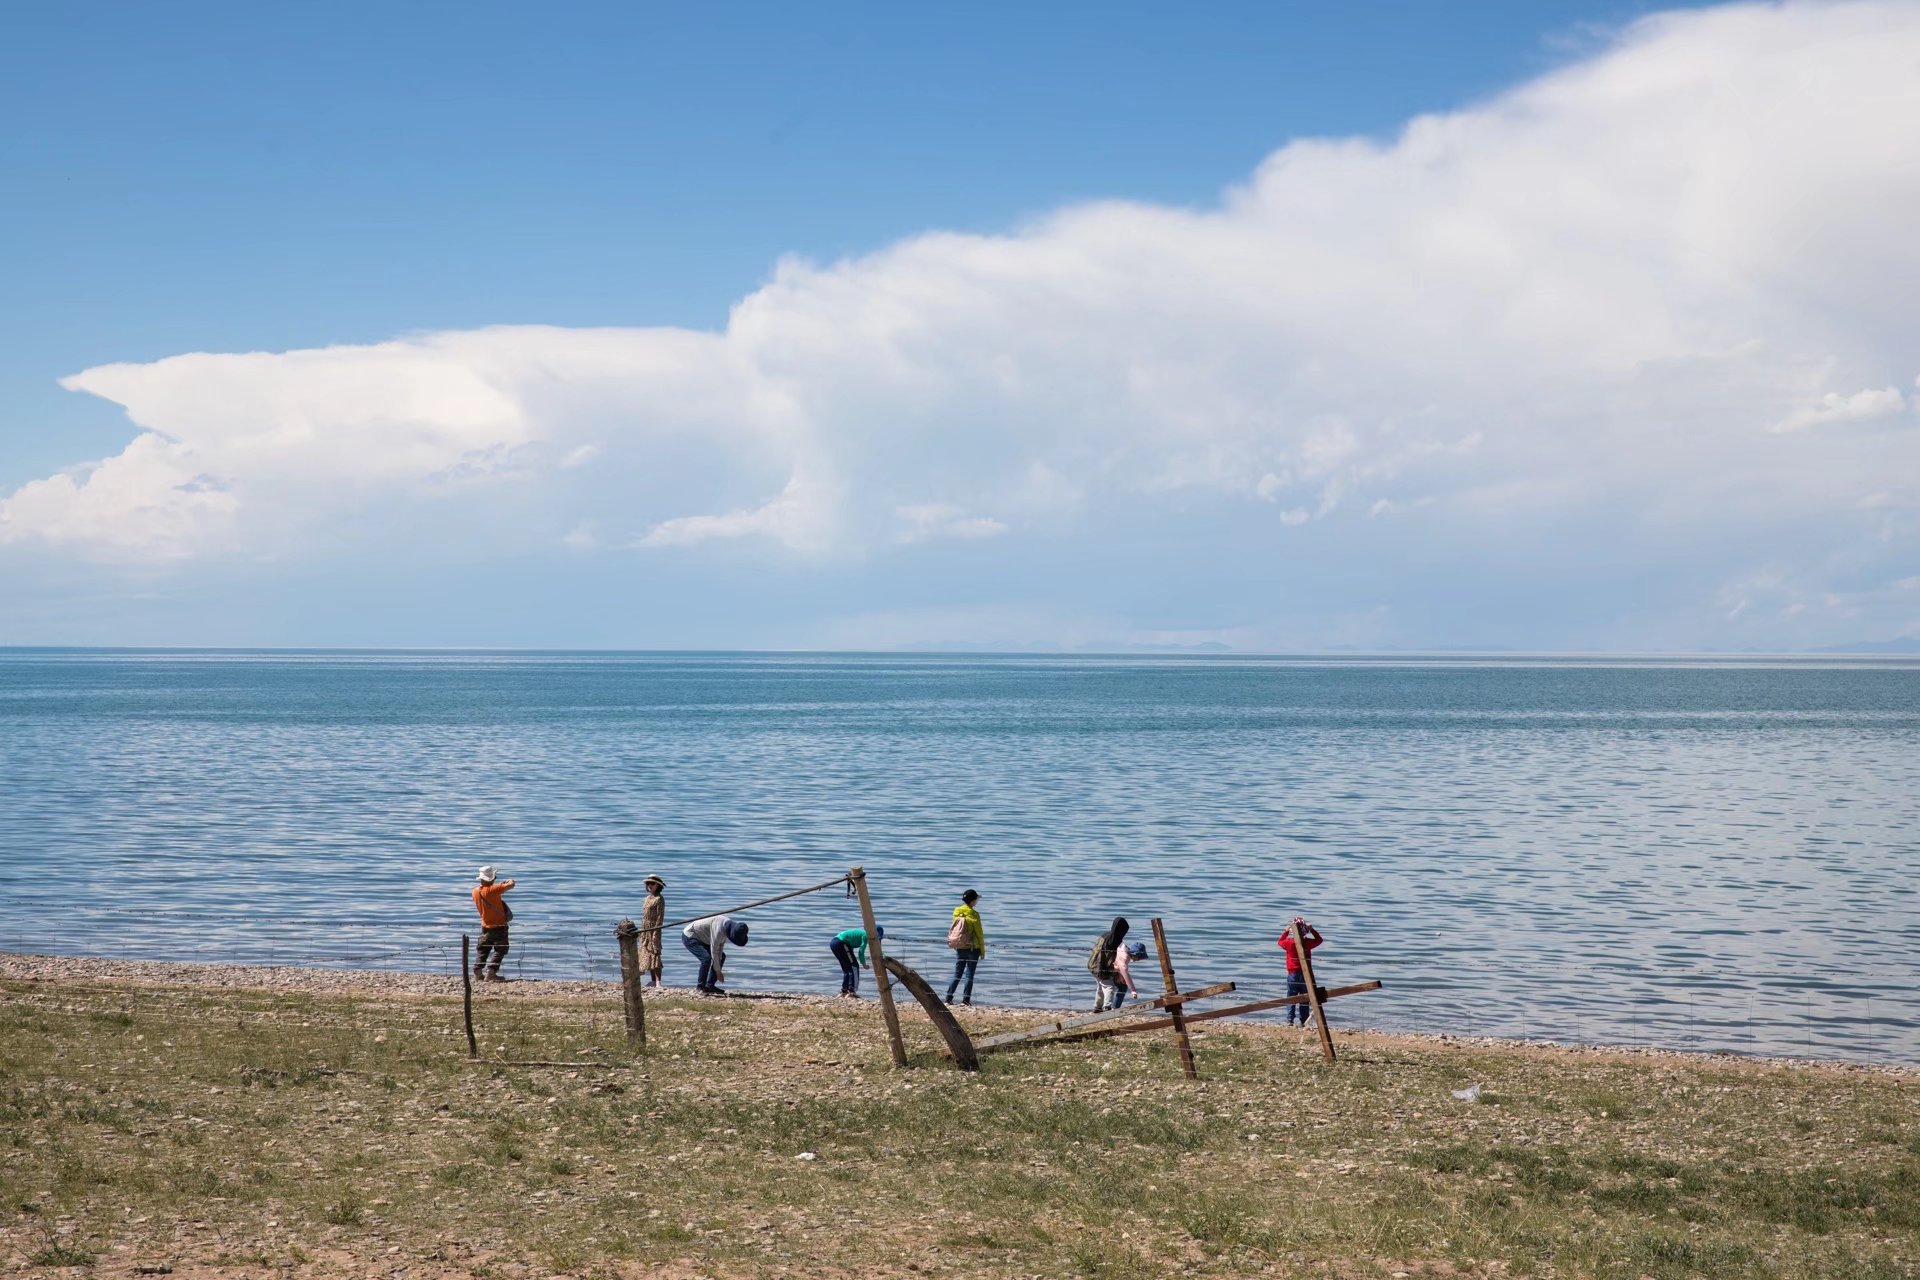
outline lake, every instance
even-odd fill
[[[672,917],[722,908],[866,866],[892,949],[945,986],[945,920],[960,889],[977,887],[991,945],[975,993],[981,1002],[1092,1006],[1084,953],[1111,916],[1163,917],[1184,984],[1225,979],[1262,994],[1285,985],[1275,938],[1295,913],[1314,919],[1329,940],[1315,957],[1326,986],[1378,977],[1386,988],[1329,1006],[1340,1025],[1920,1062],[1920,661],[1895,658],[1274,658],[537,653],[133,652],[0,649],[0,817],[9,887],[0,901],[0,947],[106,955],[449,968],[474,920],[467,893],[482,861],[517,879],[512,970],[526,977],[613,973],[612,921],[639,912],[643,874],[665,876]],[[826,938],[859,918],[837,889],[747,914],[755,935],[728,975],[747,988],[838,989]],[[691,982],[691,959],[669,938],[668,981]]]

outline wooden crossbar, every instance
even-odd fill
[[[1310,1003],[1307,995],[1270,999],[1198,1013],[1186,1013],[1184,1019],[1187,1023],[1248,1014],[1293,1005]],[[1117,1035],[1164,1030],[1175,1026],[1171,1017],[1138,1024],[1079,1033],[1065,1038],[1061,1043],[1109,1037]],[[1335,988],[1321,990],[1316,994],[1323,1000],[1380,989],[1383,983],[1377,980]]]
[[[1185,992],[1176,992],[1118,1010],[1055,1020],[1038,1027],[976,1040],[973,1048],[981,1053],[1078,1028],[1095,1025],[1131,1016],[1148,1009],[1164,1008],[1231,992],[1236,989],[1236,983],[1228,981]],[[1170,1026],[1172,1022],[1160,1022],[1157,1026]],[[1189,1021],[1196,1015],[1188,1015]]]

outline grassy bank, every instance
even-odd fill
[[[888,1070],[876,1011],[868,1006],[670,999],[649,1004],[653,1053],[637,1063],[623,1051],[614,1001],[483,992],[479,1013],[485,1054],[606,1066],[468,1065],[455,1001],[422,997],[143,987],[94,979],[0,983],[0,1269],[85,1264],[106,1275],[164,1266],[242,1274],[884,1276],[1443,1275],[1910,1277],[1920,1273],[1920,1116],[1913,1077],[1874,1071],[1448,1045],[1385,1037],[1342,1037],[1343,1061],[1325,1068],[1311,1041],[1277,1028],[1215,1025],[1200,1042],[1205,1083],[1186,1084],[1165,1036],[996,1056],[978,1079],[932,1065],[901,1075]],[[1472,1082],[1484,1086],[1477,1104],[1449,1095]],[[1018,1015],[981,1015],[980,1026],[1013,1027]],[[924,1020],[911,1019],[917,1045],[933,1045]]]

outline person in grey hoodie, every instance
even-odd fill
[[[695,920],[683,929],[683,944],[699,961],[698,987],[703,994],[725,994],[718,984],[724,980],[725,949],[729,944],[742,948],[748,941],[748,927],[745,922],[734,920],[730,915],[717,915]]]

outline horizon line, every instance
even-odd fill
[[[102,645],[70,644],[0,644],[0,653],[140,653],[261,654],[284,653],[397,654],[532,654],[782,656],[1146,658],[1178,657],[1200,659],[1263,658],[1605,658],[1609,657],[1684,658],[1743,657],[1920,657],[1920,638],[1898,637],[1890,641],[1863,642],[1813,649],[1528,648],[1464,646],[1385,648],[1345,647],[1285,649],[1244,649],[1204,646],[1061,647],[949,648],[934,646],[899,646],[888,648],[796,647],[767,648],[662,646],[644,647],[501,645],[154,644]],[[1880,647],[1905,643],[1916,645],[1910,652]]]

